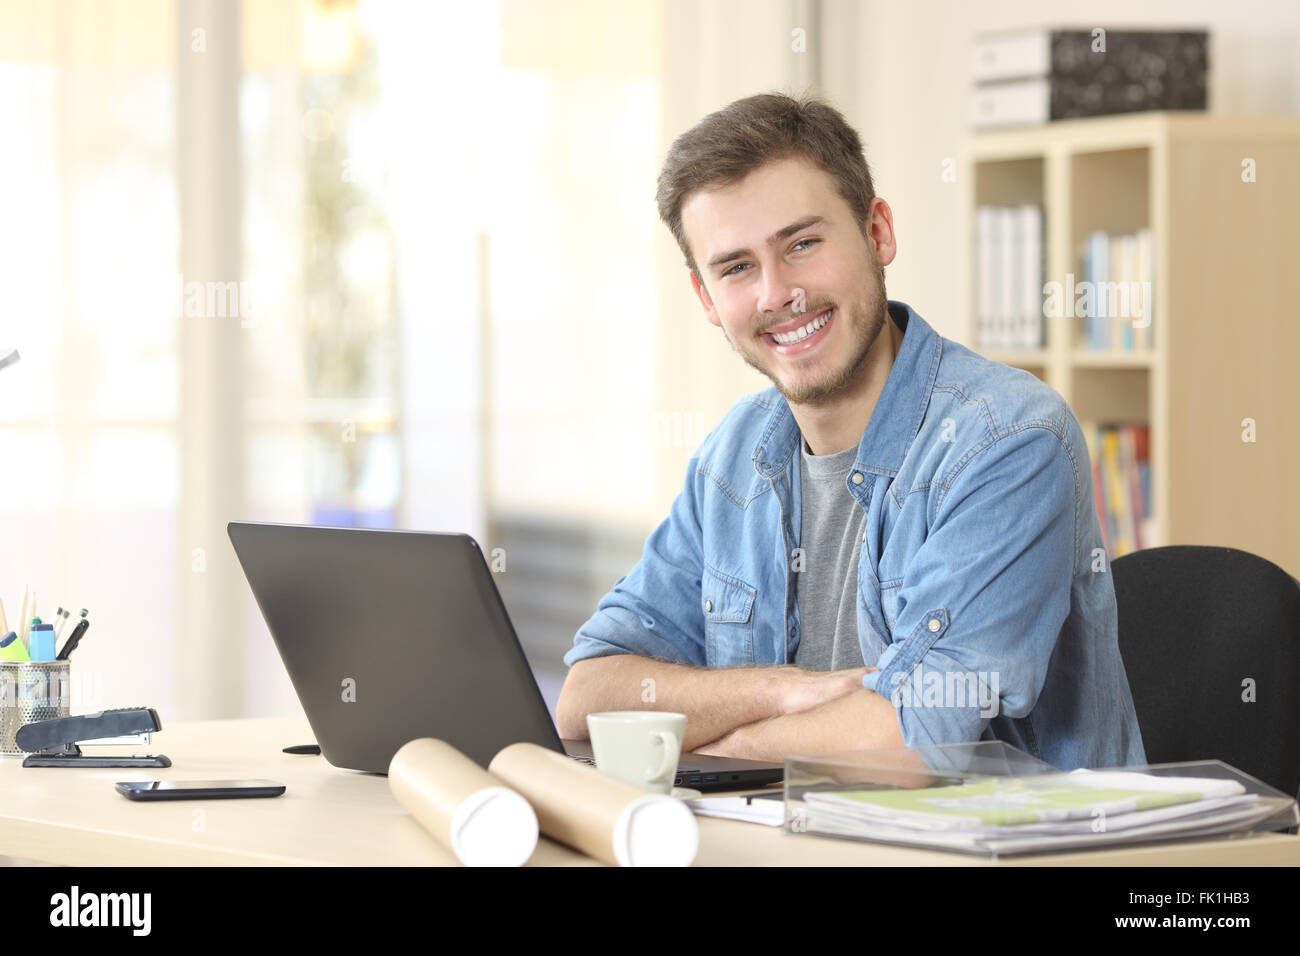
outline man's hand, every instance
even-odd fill
[[[876,671],[876,667],[862,667],[831,671],[816,671],[803,669],[795,666],[785,666],[774,669],[778,679],[778,695],[781,716],[805,712],[853,691],[862,689],[862,679],[868,673]]]
[[[682,749],[688,752],[745,724],[782,714],[777,691],[784,681],[777,671],[798,669],[762,666],[718,669],[700,668],[625,654],[582,660],[572,666],[557,703],[556,720],[561,738],[587,739],[586,715],[597,711],[652,710],[685,713],[688,719]]]
[[[706,669],[623,654],[579,661],[572,666],[557,703],[556,721],[561,737],[587,739],[586,715],[599,711],[656,710],[685,713],[688,719],[682,750],[690,752],[743,726],[766,719],[804,713],[861,688],[862,676],[876,668],[863,667],[829,672],[807,670],[791,665]]]
[[[872,691],[860,687],[855,691],[843,694],[807,711],[763,719],[738,727],[715,740],[695,748],[695,752],[710,755],[776,762],[791,754],[811,755],[905,746],[895,708],[891,702]]]
[[[776,698],[781,713],[759,721],[743,724],[700,747],[695,748],[695,753],[704,753],[716,757],[746,757],[750,752],[755,735],[762,734],[763,725],[790,714],[801,714],[855,691],[861,691],[863,675],[870,674],[876,667],[852,667],[837,671],[812,671],[790,665],[771,669],[776,679]]]

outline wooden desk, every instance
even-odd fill
[[[202,721],[168,726],[153,738],[150,750],[167,754],[174,764],[166,770],[22,768],[20,757],[0,757],[0,857],[56,865],[448,865],[457,864],[393,799],[385,777],[335,769],[319,757],[287,755],[280,748],[314,740],[305,719]],[[1005,865],[956,854],[883,846],[788,833],[760,825],[699,817],[701,843],[696,865]],[[1300,837],[1268,834],[1247,839],[1206,841],[1036,857],[1013,862],[1034,865],[1300,865]],[[283,797],[264,799],[135,803],[114,792],[118,780],[236,779],[265,777],[287,784]],[[595,865],[595,861],[543,837],[529,865]],[[138,748],[114,748],[127,754]]]

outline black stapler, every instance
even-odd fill
[[[171,761],[165,755],[91,756],[82,754],[79,744],[98,746],[138,743],[148,744],[150,735],[162,729],[157,712],[151,708],[134,707],[106,710],[92,714],[47,719],[27,724],[18,729],[15,738],[18,748],[29,753],[23,762],[22,767],[142,767],[165,768],[171,766]]]

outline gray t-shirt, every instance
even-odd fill
[[[802,633],[792,662],[802,668],[816,670],[835,670],[864,665],[857,631],[858,563],[866,515],[846,487],[846,478],[858,454],[856,445],[833,455],[813,456],[801,438],[801,541],[803,568],[796,576],[796,595],[800,613]]]

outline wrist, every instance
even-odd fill
[[[785,694],[787,667],[779,666],[780,667],[769,668],[764,687],[766,717],[784,716],[786,712]]]
[[[741,725],[734,728],[730,731],[722,738],[721,743],[726,749],[729,756],[737,756],[737,749],[743,747],[743,738],[745,729],[750,725]]]

